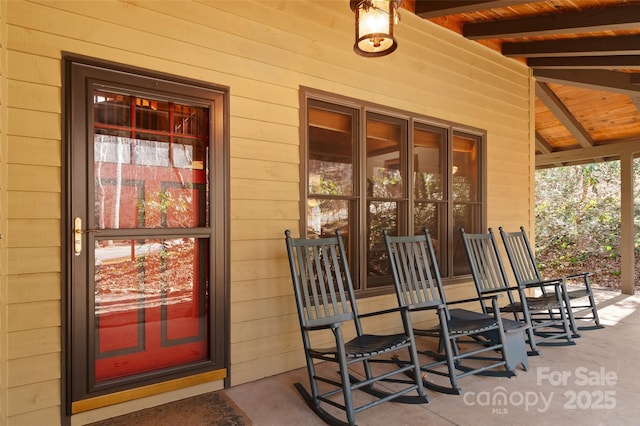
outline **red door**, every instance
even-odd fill
[[[72,400],[77,400],[223,367],[221,333],[211,313],[222,306],[211,278],[215,276],[215,228],[211,224],[219,222],[209,205],[214,198],[212,180],[216,175],[212,169],[211,123],[218,105],[211,101],[181,95],[174,99],[164,93],[154,93],[125,84],[106,83],[89,79],[80,89],[87,101],[84,131],[76,131],[72,145],[71,160],[71,217],[73,237],[71,263],[71,340]]]

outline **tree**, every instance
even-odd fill
[[[536,255],[543,275],[564,275],[585,270],[594,271],[594,282],[609,287],[619,287],[620,225],[620,161],[610,161],[592,164],[536,170]],[[636,161],[634,167],[635,176],[639,176],[639,167]],[[635,193],[640,195],[640,189],[636,183]]]

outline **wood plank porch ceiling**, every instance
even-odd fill
[[[402,7],[422,17],[500,52],[506,56],[526,63],[532,69],[536,82],[535,122],[536,138],[536,168],[596,162],[617,159],[622,152],[640,153],[640,0],[609,0],[537,1],[503,0],[468,1],[404,0]]]

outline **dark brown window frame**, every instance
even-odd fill
[[[359,133],[358,144],[362,145],[366,134],[366,121],[369,114],[397,119],[406,120],[406,158],[411,158],[413,148],[413,137],[415,126],[421,125],[442,129],[446,134],[444,161],[444,169],[448,171],[446,186],[447,196],[443,203],[447,212],[445,222],[437,224],[445,231],[447,253],[445,262],[439,266],[443,273],[443,282],[447,285],[469,281],[470,274],[453,275],[454,243],[460,236],[459,229],[453,229],[453,213],[455,201],[451,194],[452,182],[451,166],[453,155],[453,135],[460,135],[475,138],[478,142],[478,201],[468,202],[477,207],[479,216],[477,227],[473,232],[480,232],[487,227],[487,195],[486,191],[487,171],[486,157],[487,143],[487,132],[481,129],[449,121],[397,109],[308,87],[300,86],[300,138],[301,142],[300,157],[300,200],[300,235],[305,235],[307,231],[307,204],[309,199],[308,184],[308,172],[309,130],[308,108],[310,104],[334,106],[336,111],[357,111],[355,128]],[[348,251],[357,255],[350,259],[354,281],[359,289],[356,293],[361,297],[369,297],[392,292],[392,284],[389,276],[388,285],[372,289],[367,288],[367,265],[363,265],[360,259],[364,259],[366,255],[365,238],[361,236],[359,244],[354,237],[347,240]],[[405,175],[404,180],[407,184],[405,216],[400,227],[401,233],[415,232],[412,219],[415,202],[412,185]],[[360,207],[350,228],[355,236],[366,227],[364,207]],[[354,177],[355,185],[359,185],[360,191],[347,199],[352,203],[363,203],[362,199],[366,198],[365,183]],[[360,176],[360,170],[365,166],[361,157],[354,165],[354,176]],[[363,152],[363,147],[353,149],[359,153]]]
[[[71,243],[72,225],[69,219],[74,197],[87,197],[73,193],[70,176],[74,163],[71,153],[71,144],[74,137],[78,137],[78,132],[88,134],[87,126],[82,122],[91,110],[88,105],[84,105],[85,114],[81,116],[75,114],[80,103],[87,102],[74,91],[91,78],[112,82],[124,88],[130,88],[136,93],[148,93],[178,101],[199,99],[204,103],[211,103],[209,135],[211,141],[209,157],[213,188],[209,218],[209,292],[208,296],[210,345],[208,361],[186,368],[169,369],[162,374],[150,375],[134,382],[115,383],[96,392],[82,391],[83,398],[96,398],[115,392],[126,391],[171,380],[179,382],[181,378],[202,375],[201,381],[214,378],[225,380],[225,387],[229,386],[230,333],[229,290],[230,259],[229,252],[229,134],[230,116],[228,87],[189,79],[64,52],[63,57],[63,127],[65,140],[62,147],[63,173],[62,249],[62,272],[61,276],[63,321],[61,329],[62,339],[62,405],[63,423],[69,423],[73,403],[72,386],[82,386],[82,378],[74,378],[72,364],[73,342],[83,340],[84,336],[74,335],[72,303],[73,290],[71,284]],[[158,385],[158,392],[162,392],[162,385]],[[98,402],[96,407],[107,404]],[[135,391],[129,393],[135,399]]]

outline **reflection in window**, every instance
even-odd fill
[[[389,288],[392,284],[382,232],[400,235],[420,234],[426,228],[432,236],[441,274],[446,279],[470,273],[460,239],[459,228],[464,227],[472,232],[481,232],[484,219],[484,202],[482,190],[481,150],[484,136],[482,132],[464,130],[460,127],[406,114],[384,114],[384,107],[376,107],[374,112],[350,99],[347,106],[308,98],[306,112],[307,130],[306,161],[307,167],[306,218],[307,236],[319,237],[332,235],[337,228],[349,239],[348,249],[358,254],[350,263],[354,269],[354,284],[359,291]]]
[[[96,229],[191,227],[208,226],[207,188],[209,176],[207,162],[209,145],[208,108],[122,95],[96,90],[94,94],[94,134],[95,214]]]

